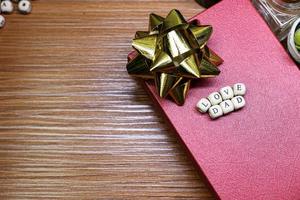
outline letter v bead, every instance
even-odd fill
[[[224,87],[220,89],[220,93],[222,97],[223,100],[227,100],[232,98],[234,97],[234,93],[232,88],[229,86],[225,86],[227,87]]]

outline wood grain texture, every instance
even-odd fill
[[[165,16],[171,8],[179,8],[186,17],[191,17],[203,9],[192,0],[142,0],[138,1],[128,0],[41,0],[33,2],[33,13],[25,17],[16,13],[6,16],[7,22],[6,27],[0,31],[0,199],[159,199],[193,199],[210,200],[214,199],[213,195],[207,188],[196,171],[187,155],[160,115],[156,113],[148,96],[142,87],[128,75],[125,68],[127,54],[131,49],[131,40],[136,30],[147,29],[148,15],[151,11]]]

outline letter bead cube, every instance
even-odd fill
[[[234,106],[235,110],[237,110],[243,108],[246,104],[246,103],[245,99],[241,96],[237,96],[231,99],[231,100]]]
[[[197,106],[198,110],[202,113],[206,113],[211,106],[211,105],[210,101],[205,98],[202,98],[197,104]]]
[[[28,0],[21,0],[20,2],[19,0],[18,6],[19,12],[23,14],[27,14],[31,13],[32,9],[32,6],[30,1]]]
[[[220,89],[220,93],[223,99],[223,100],[227,100],[232,98],[234,97],[234,93],[231,87],[229,86],[225,86],[227,87],[224,87]]]
[[[0,28],[4,27],[5,23],[5,19],[1,14],[0,16]]]
[[[234,106],[231,100],[226,100],[222,102],[221,101],[220,105],[224,115],[234,111]]]
[[[241,83],[238,83],[233,86],[234,95],[237,96],[241,96],[245,95],[246,91],[246,88],[245,84]]]
[[[208,97],[208,98],[212,105],[216,105],[222,102],[222,98],[220,94],[218,92],[215,92],[211,93]]]
[[[222,116],[223,114],[223,113],[222,109],[220,105],[215,105],[209,108],[209,116],[213,119],[215,119]]]
[[[2,1],[0,6],[1,10],[3,13],[7,13],[8,14],[13,12],[14,6],[13,8],[13,3],[9,0],[6,0]]]

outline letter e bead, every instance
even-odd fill
[[[200,112],[203,113],[207,112],[208,110],[211,106],[211,105],[210,101],[205,98],[203,98],[197,103],[197,107]]]
[[[245,84],[241,83],[238,83],[233,86],[234,94],[236,96],[241,96],[245,95],[246,91],[246,87]]]
[[[215,105],[209,108],[209,116],[213,119],[215,119],[222,116],[223,114],[223,112],[220,105]]]
[[[231,99],[231,100],[234,106],[235,110],[236,110],[240,109],[244,107],[246,103],[244,98],[241,96],[237,96]]]
[[[215,92],[211,93],[208,97],[208,98],[212,105],[216,105],[222,102],[222,98],[220,94],[218,92]]]

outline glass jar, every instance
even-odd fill
[[[299,17],[300,17],[300,0],[252,0],[253,3],[259,12],[261,14],[280,41],[284,40],[287,36],[291,26],[295,20]]]

